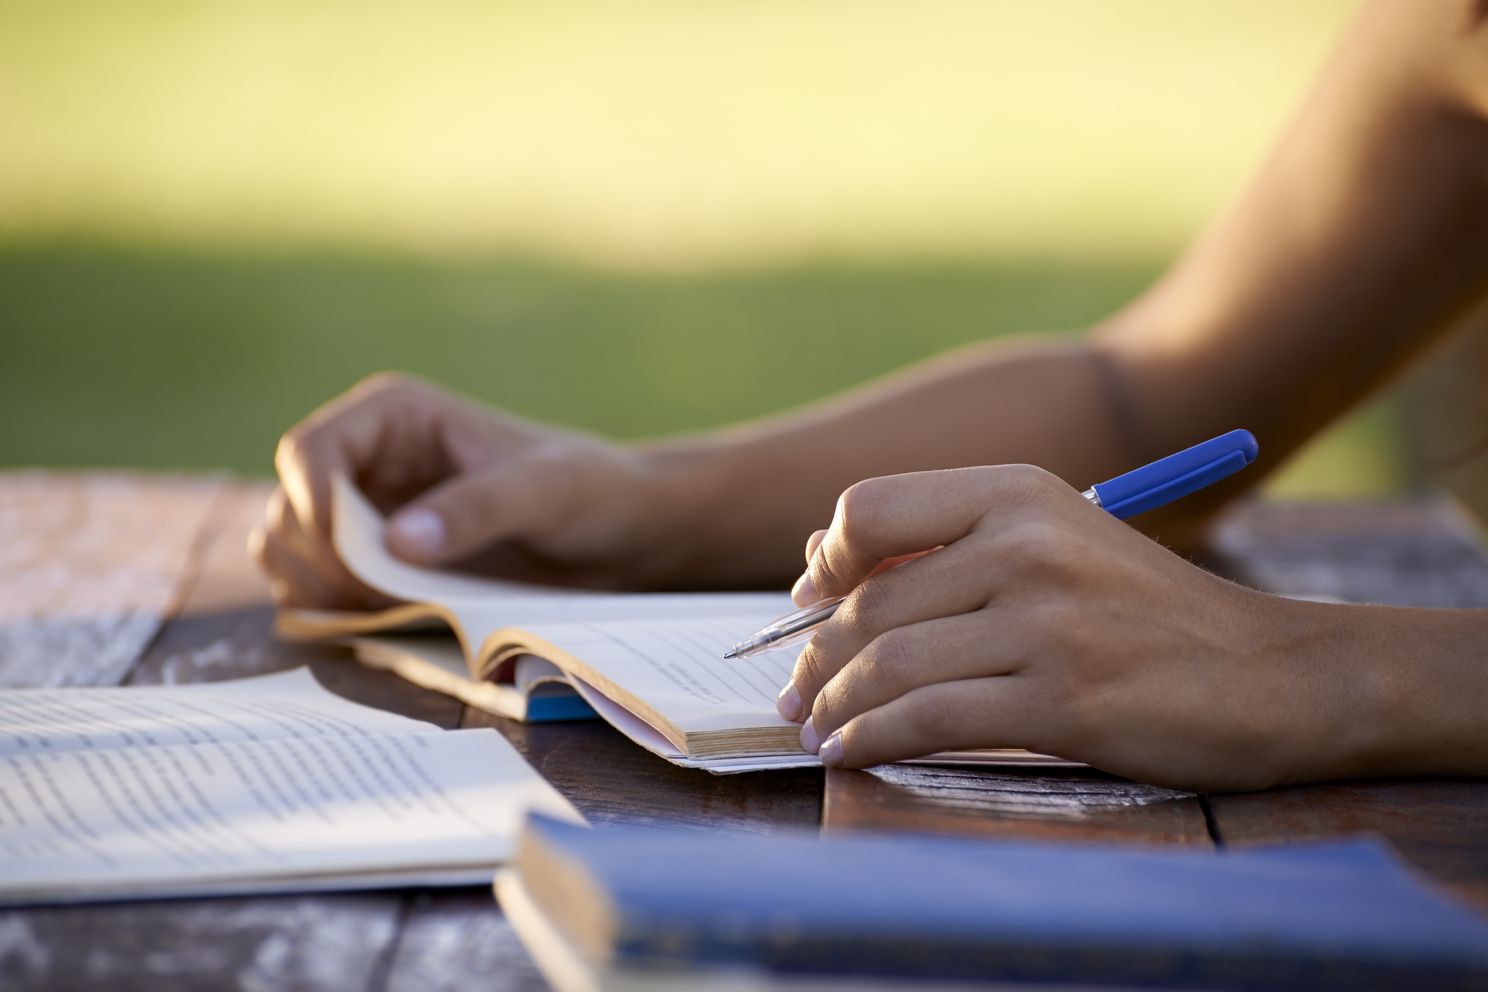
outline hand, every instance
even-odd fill
[[[1306,661],[1317,640],[1305,605],[1248,590],[1199,569],[1089,503],[1057,477],[1026,465],[920,473],[867,480],[842,494],[830,527],[808,543],[808,569],[793,592],[799,603],[844,593],[848,599],[803,650],[778,704],[784,717],[805,720],[801,742],[829,765],[861,767],[948,750],[1007,746],[1058,755],[1135,779],[1188,788],[1248,790],[1316,773],[1303,765],[1333,734],[1344,737],[1347,674]],[[886,560],[930,548],[938,549],[890,570],[879,570]]]
[[[284,605],[336,608],[381,605],[378,597],[348,574],[331,547],[331,479],[339,473],[350,477],[390,518],[385,539],[391,551],[408,561],[430,565],[455,563],[480,571],[533,581],[602,586],[645,584],[658,566],[659,531],[673,522],[660,468],[637,453],[584,435],[527,423],[408,377],[385,374],[372,377],[318,410],[283,436],[275,457],[281,483],[269,500],[265,523],[250,539],[251,549],[270,576],[275,600]]]

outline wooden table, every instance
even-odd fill
[[[1022,837],[1222,846],[1370,831],[1386,835],[1411,862],[1456,891],[1488,908],[1488,783],[1427,781],[1315,786],[1236,796],[1198,796],[1143,786],[1088,771],[1008,771],[894,767],[865,772],[772,772],[721,778],[669,766],[599,724],[525,726],[497,719],[357,665],[335,649],[279,643],[272,638],[266,587],[243,550],[268,489],[222,477],[148,477],[113,474],[0,473],[0,686],[171,683],[232,678],[308,664],[324,684],[347,697],[446,726],[494,726],[597,825],[624,820],[768,831],[793,827],[918,829]],[[0,911],[0,989],[161,988],[447,989],[544,987],[487,890],[465,889],[201,900]],[[1275,591],[1411,604],[1488,607],[1488,562],[1466,524],[1442,503],[1385,507],[1253,505],[1236,512],[1221,530],[1213,567]]]

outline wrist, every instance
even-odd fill
[[[1343,780],[1428,771],[1434,746],[1439,742],[1442,712],[1434,712],[1428,686],[1411,673],[1408,658],[1419,656],[1426,645],[1414,630],[1427,611],[1396,607],[1292,602],[1289,609],[1297,619],[1291,662],[1297,669],[1293,686],[1302,687],[1294,717],[1305,731],[1300,735],[1297,759],[1285,778],[1289,781]]]
[[[669,586],[712,586],[746,584],[752,582],[749,531],[757,526],[754,520],[761,507],[744,493],[749,477],[747,454],[725,441],[705,437],[646,443],[634,449],[650,479],[645,515],[656,524],[660,568],[657,583]]]

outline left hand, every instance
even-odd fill
[[[1301,766],[1340,721],[1346,673],[1304,663],[1317,640],[1304,605],[1243,588],[1194,566],[1088,502],[1056,476],[1030,466],[995,466],[868,479],[843,493],[829,529],[808,544],[809,567],[793,593],[799,603],[840,594],[848,598],[803,650],[778,704],[784,717],[804,722],[802,744],[829,765],[863,767],[950,749],[1022,748],[1080,761],[1134,779],[1192,789],[1257,789],[1312,773]],[[884,561],[933,548],[939,549],[885,571]]]

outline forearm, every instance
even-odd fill
[[[1285,135],[1241,198],[1155,287],[1097,331],[1123,371],[1142,444],[1153,454],[1238,425],[1250,428],[1261,440],[1261,461],[1254,469],[1152,520],[1150,526],[1169,529],[1176,514],[1206,514],[1285,459],[1312,435],[1387,382],[1484,302],[1488,282],[1488,147],[1488,26],[1465,0],[1428,4],[1377,2],[1364,8]]]
[[[802,543],[813,530],[827,525],[840,492],[859,480],[876,476],[977,464],[1035,462],[1080,487],[1131,466],[1124,433],[1119,426],[1108,368],[1097,344],[1053,337],[996,342],[949,354],[817,405],[715,433],[663,442],[645,449],[672,481],[669,487],[679,526],[694,552],[679,565],[678,582],[723,585],[779,584],[800,573]]]
[[[677,568],[677,581],[731,584],[779,581],[798,567],[801,541],[828,519],[834,498],[851,483],[873,476],[963,465],[1033,462],[1081,486],[1235,427],[1248,427],[1261,439],[1261,465],[1142,521],[1142,528],[1169,543],[1191,544],[1204,520],[1222,503],[1256,482],[1324,426],[1396,374],[1488,292],[1488,83],[1488,26],[1473,20],[1470,0],[1426,5],[1376,2],[1359,18],[1291,128],[1244,196],[1149,293],[1101,325],[1087,341],[995,344],[952,355],[814,408],[717,434],[653,446],[647,453],[666,466],[678,523],[697,552]]]
[[[1290,723],[1302,732],[1289,779],[1295,781],[1412,775],[1488,776],[1488,660],[1488,611],[1294,604],[1301,616],[1295,656],[1296,699],[1305,711]]]

